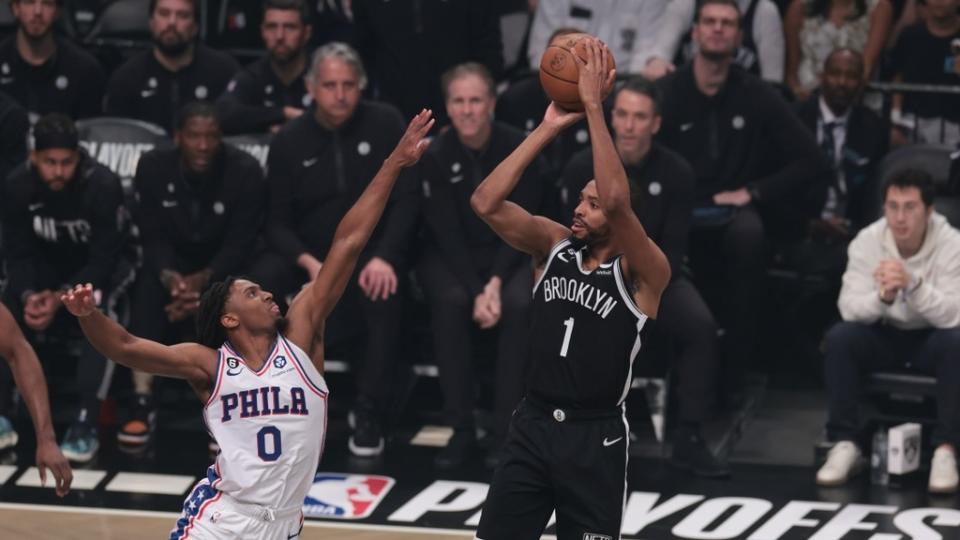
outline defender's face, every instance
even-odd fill
[[[79,151],[74,149],[56,148],[51,148],[31,152],[31,162],[36,169],[40,177],[50,190],[55,192],[63,190],[70,182],[74,178],[80,158]]]
[[[579,205],[575,208],[571,230],[575,237],[588,243],[592,243],[609,237],[609,226],[606,218],[601,209],[595,180],[591,180],[581,192]]]
[[[258,284],[246,279],[237,279],[231,286],[230,294],[225,306],[224,313],[221,317],[222,324],[229,329],[241,325],[251,331],[271,331],[277,327],[278,321],[283,317],[271,293],[261,289]]]

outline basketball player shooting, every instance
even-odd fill
[[[586,113],[570,113],[551,103],[540,126],[478,186],[470,201],[474,209],[507,243],[535,258],[535,278],[530,351],[524,398],[513,416],[498,468],[494,473],[477,533],[478,540],[539,539],[552,512],[556,511],[558,540],[619,539],[626,486],[629,431],[624,413],[624,402],[630,387],[632,363],[640,347],[640,332],[648,317],[656,317],[662,291],[671,278],[667,258],[647,235],[631,207],[628,180],[607,128],[601,102],[603,93],[613,85],[615,71],[605,71],[607,48],[594,38],[587,38],[585,60],[574,55],[579,66],[578,91]],[[582,191],[570,228],[529,212],[507,200],[526,168],[544,147],[563,130],[581,119],[586,115],[592,144],[595,177]]]
[[[325,441],[328,390],[323,377],[323,333],[325,321],[344,291],[359,256],[375,228],[401,170],[416,163],[429,146],[424,138],[433,124],[432,111],[424,110],[411,121],[407,130],[370,184],[338,225],[326,261],[312,282],[293,300],[285,318],[270,294],[248,279],[232,278],[211,285],[202,297],[197,319],[199,342],[167,346],[134,336],[96,309],[91,285],[78,285],[60,298],[69,311],[78,317],[83,332],[98,351],[118,363],[153,374],[186,379],[204,405],[204,421],[221,449],[215,463],[184,503],[183,512],[171,533],[170,539],[231,539],[248,538],[286,540],[299,537],[302,526],[302,505],[312,483]]]

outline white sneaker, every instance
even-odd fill
[[[932,493],[943,494],[950,494],[956,492],[958,487],[958,474],[956,457],[953,451],[945,447],[940,447],[935,450],[932,460],[928,487],[928,491]]]
[[[865,461],[858,447],[852,441],[840,441],[829,451],[827,459],[823,466],[818,471],[816,477],[816,483],[821,486],[838,486],[844,484],[852,477],[859,473],[864,467]]]

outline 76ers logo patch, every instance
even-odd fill
[[[227,376],[233,376],[238,375],[242,370],[241,363],[239,359],[235,357],[229,357],[226,359],[227,369]]]
[[[317,473],[304,503],[303,510],[305,516],[344,519],[363,519],[369,517],[396,482],[393,478],[383,476],[330,473]]]

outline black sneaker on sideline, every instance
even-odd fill
[[[384,440],[381,427],[373,412],[359,407],[353,414],[353,432],[348,441],[348,448],[353,455],[360,457],[373,457],[378,456],[384,451]]]
[[[670,463],[677,468],[688,471],[699,476],[710,478],[726,478],[730,476],[729,466],[711,453],[702,437],[695,433],[682,433],[675,437]]]
[[[447,446],[440,450],[435,458],[434,463],[436,468],[445,470],[457,468],[463,464],[471,455],[476,446],[476,437],[472,429],[468,430],[456,430],[449,440]]]
[[[136,402],[131,413],[130,419],[121,427],[117,434],[118,442],[124,445],[133,446],[139,446],[148,444],[150,439],[156,428],[156,411],[153,406],[150,395],[137,395]]]

